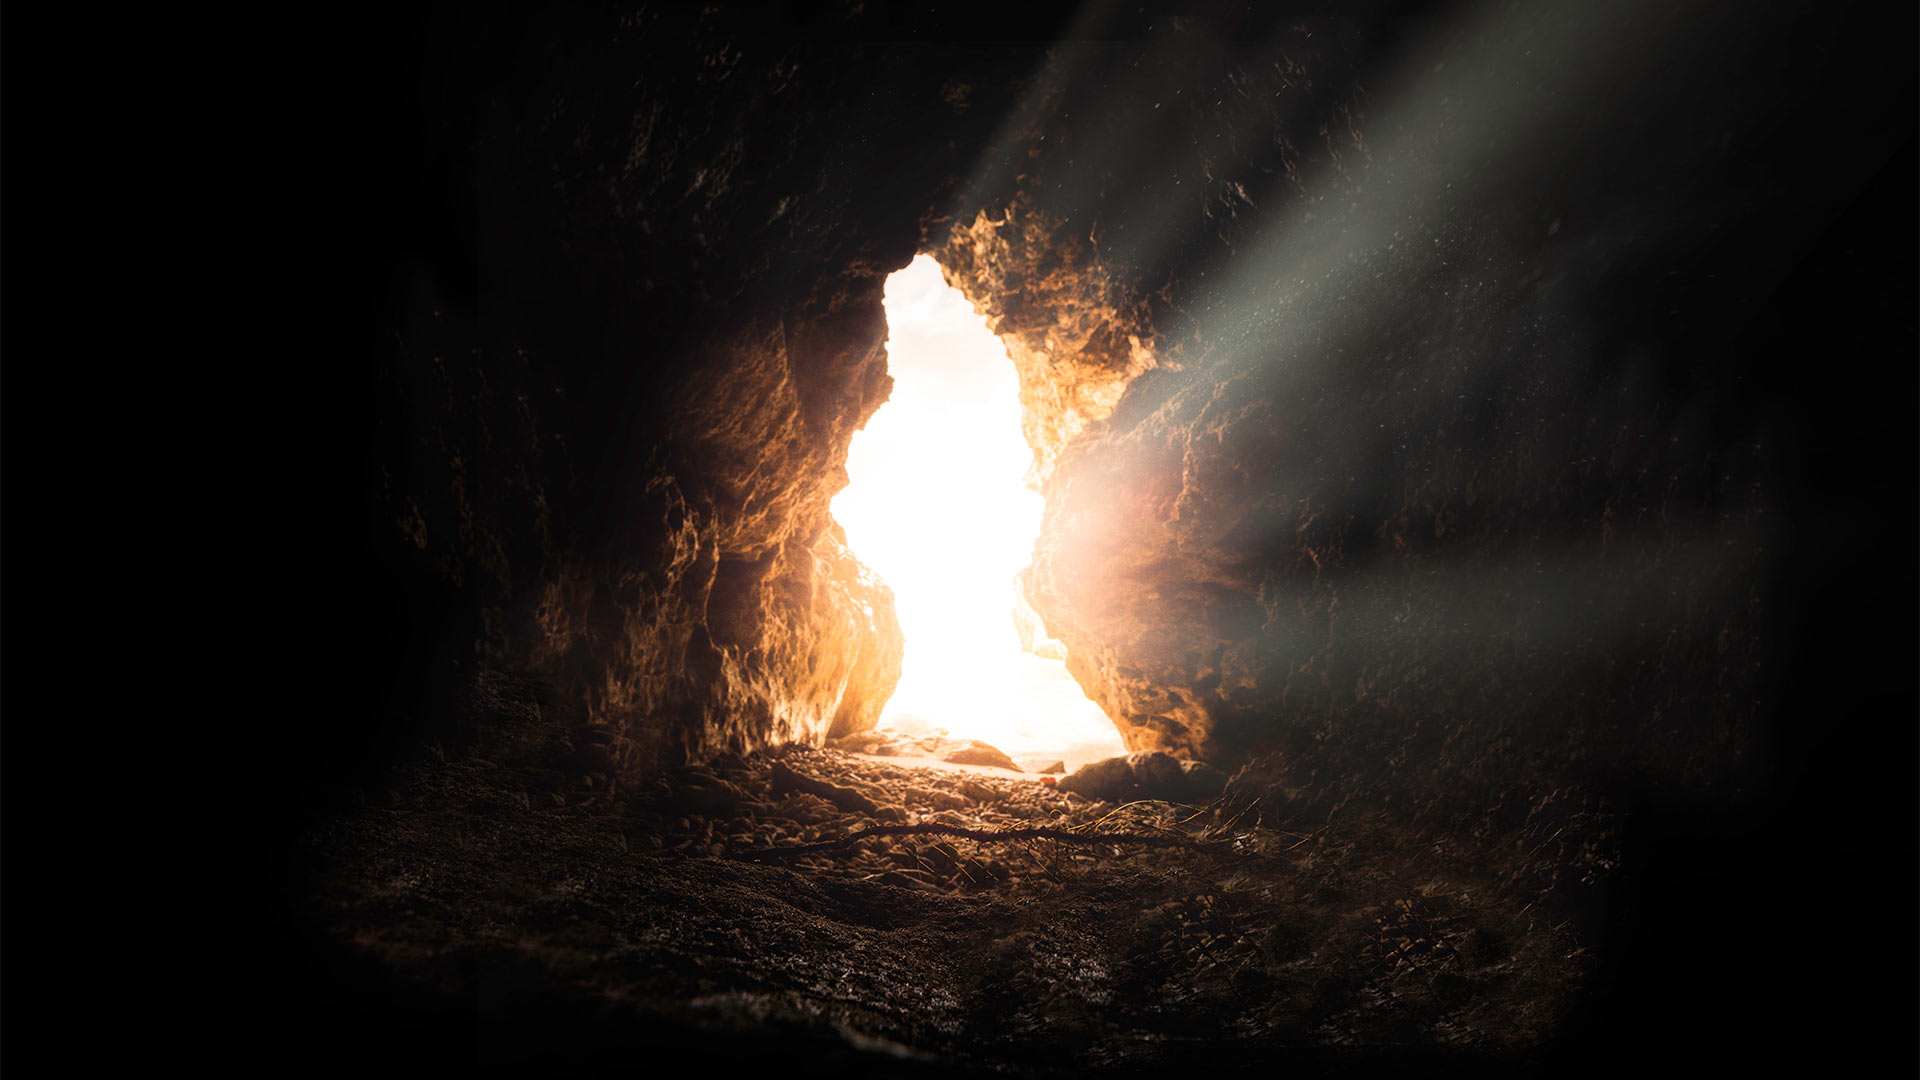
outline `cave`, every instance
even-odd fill
[[[391,1072],[643,1071],[671,1059],[790,1075],[1160,1075],[1177,1068],[1615,1076],[1657,1054],[1688,1068],[1841,1062],[1911,1020],[1912,994],[1872,991],[1863,952],[1838,943],[1867,895],[1911,958],[1911,639],[1868,629],[1887,597],[1911,595],[1914,296],[1914,18],[1767,5],[1461,5],[1421,18],[1087,4],[1064,16],[835,2],[814,8],[405,9],[340,99],[357,147],[340,274],[365,285],[367,331],[343,369],[344,536],[325,556],[329,698],[277,770],[274,1032],[305,1057]],[[973,383],[910,382],[911,311],[956,310],[988,343],[997,413],[961,414]],[[988,469],[1013,510],[983,509],[956,463]]]

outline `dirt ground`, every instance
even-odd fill
[[[345,790],[303,826],[294,916],[320,1021],[347,1057],[416,1053],[422,1061],[495,1069],[548,1063],[623,1072],[673,1046],[716,1066],[777,1066],[799,1075],[1154,1072],[1197,1063],[1239,1071],[1285,1062],[1339,1071],[1404,1058],[1453,1062],[1483,1073],[1530,1063],[1552,1040],[1589,967],[1573,924],[1551,917],[1499,873],[1441,845],[1410,843],[1381,821],[1355,817],[1303,833],[1270,826],[1259,806],[1100,803],[1057,791],[1030,775],[908,766],[834,750],[795,749],[675,771],[644,786],[614,787],[603,777],[553,767],[534,732],[456,754],[437,748],[390,772],[385,788]],[[1035,826],[1074,830],[1075,839],[988,840],[949,835],[875,836],[843,848],[791,856],[782,847],[836,840],[861,827],[919,823],[982,831]],[[1098,832],[1178,839],[1170,845],[1098,839]]]

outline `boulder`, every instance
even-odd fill
[[[1057,785],[1060,790],[1084,796],[1090,799],[1113,802],[1122,802],[1133,798],[1138,786],[1127,758],[1121,756],[1091,762],[1059,780]]]
[[[949,763],[981,765],[1004,768],[1016,772],[1024,771],[1006,754],[992,745],[975,740],[970,740],[941,754],[941,760]]]
[[[1090,763],[1058,782],[1059,789],[1094,799],[1113,802],[1149,799],[1188,803],[1203,802],[1218,796],[1227,781],[1225,775],[1204,762],[1179,759],[1160,751],[1145,751]]]

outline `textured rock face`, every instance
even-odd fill
[[[1121,48],[1063,47],[1041,79],[1042,101],[1011,124],[1012,195],[952,229],[941,255],[951,280],[992,317],[1020,368],[1047,515],[1027,593],[1078,680],[1118,724],[1129,746],[1235,766],[1258,754],[1274,797],[1333,809],[1354,799],[1500,815],[1630,774],[1654,783],[1709,784],[1740,776],[1770,625],[1764,598],[1773,533],[1768,453],[1740,359],[1674,318],[1689,303],[1735,311],[1769,279],[1741,247],[1710,243],[1716,184],[1739,184],[1734,167],[1659,103],[1693,93],[1683,70],[1614,87],[1626,111],[1596,121],[1578,105],[1605,82],[1591,70],[1561,72],[1527,105],[1506,92],[1527,54],[1486,42],[1600,40],[1608,15],[1513,13],[1460,37],[1422,42],[1406,68],[1424,73],[1390,102],[1369,96],[1367,65],[1403,46],[1355,26],[1282,28],[1258,47],[1215,40],[1153,68]],[[1764,138],[1731,90],[1704,106],[1730,147]],[[1676,28],[1666,47],[1681,56],[1733,27],[1708,21]],[[1764,67],[1729,75],[1752,90]]]
[[[392,711],[418,717],[459,696],[449,687],[486,668],[529,672],[551,682],[566,722],[611,732],[614,760],[629,770],[791,741],[813,742],[871,727],[898,677],[903,645],[889,590],[855,560],[829,514],[851,436],[888,396],[882,283],[922,247],[922,221],[942,204],[1038,55],[1034,47],[893,46],[853,8],[775,33],[750,12],[705,11],[571,14],[469,13],[423,29],[423,38],[457,43],[421,74],[424,105],[396,140],[422,194],[422,205],[393,210],[393,262],[371,397],[372,559],[394,617],[387,659]]]
[[[1128,296],[1084,239],[1035,209],[1029,197],[1020,195],[997,218],[982,210],[971,222],[953,228],[937,254],[948,282],[961,290],[1003,340],[1019,374],[1024,435],[1036,455],[1027,480],[1038,490],[1050,475],[1062,451],[1091,424],[1110,414],[1130,380],[1155,365],[1144,302]]]
[[[1766,590],[1778,525],[1777,458],[1760,405],[1782,388],[1750,373],[1739,337],[1794,226],[1722,197],[1762,154],[1787,27],[1712,16],[1626,35],[1611,8],[1570,5],[1434,24],[1339,22],[1222,28],[1178,20],[1129,41],[1095,32],[1056,48],[914,45],[862,29],[860,8],[825,16],[830,34],[767,40],[712,12],[475,21],[433,86],[415,169],[440,201],[396,260],[373,391],[373,560],[391,584],[395,680],[491,665],[548,674],[629,767],[856,731],[872,722],[897,673],[901,646],[887,593],[846,552],[827,513],[851,435],[887,397],[881,285],[924,249],[1003,336],[1016,365],[1046,522],[1026,584],[1032,642],[1062,642],[1070,669],[1136,749],[1257,769],[1270,790],[1335,808],[1356,797],[1419,806],[1432,795],[1520,814],[1535,796],[1634,777],[1692,785],[1737,776],[1775,618]],[[1527,57],[1625,39],[1659,41],[1659,59],[1540,68]]]

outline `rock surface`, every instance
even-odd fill
[[[895,680],[902,648],[888,593],[846,550],[828,514],[852,434],[888,396],[881,283],[924,250],[1002,335],[1015,364],[1045,519],[1025,585],[1028,642],[1057,653],[1133,748],[1238,767],[1259,759],[1302,816],[1365,804],[1480,831],[1516,827],[1543,800],[1739,787],[1752,768],[1783,523],[1768,381],[1710,326],[1745,326],[1809,224],[1726,201],[1772,144],[1744,102],[1773,92],[1775,68],[1720,49],[1723,35],[1789,57],[1793,32],[1720,13],[1638,34],[1698,63],[1649,65],[1603,116],[1588,108],[1599,66],[1537,71],[1513,42],[1612,34],[1614,7],[1512,8],[1478,31],[1434,29],[1416,89],[1383,104],[1368,89],[1414,40],[1392,20],[1315,23],[1261,16],[1216,38],[1205,21],[1170,23],[1152,65],[1124,34],[1040,45],[902,43],[874,30],[878,4],[828,11],[818,32],[776,36],[715,8],[473,18],[443,36],[463,49],[400,144],[436,197],[432,214],[397,213],[396,259],[371,390],[368,465],[389,694],[369,724],[445,711],[480,668],[532,671],[550,682],[556,723],[605,731],[605,752],[629,775],[785,742],[813,744],[872,725]],[[1819,178],[1837,192],[1859,181],[1856,161]],[[1716,88],[1697,111],[1673,111],[1702,81]],[[1523,116],[1507,87],[1542,79]]]
[[[872,815],[877,813],[878,805],[868,793],[855,786],[836,785],[799,772],[781,762],[774,762],[771,769],[771,791],[776,795],[792,792],[803,793],[823,800],[845,811]]]
[[[1153,799],[1185,803],[1205,802],[1220,795],[1227,779],[1224,774],[1202,762],[1178,759],[1160,751],[1143,751],[1090,763],[1057,781],[1059,790],[1111,802],[1123,802],[1139,799]]]
[[[969,740],[964,745],[942,752],[940,759],[952,763],[992,766],[1019,772],[1023,771],[1007,754],[992,745],[975,740]]]
[[[984,212],[953,229],[937,254],[948,282],[960,288],[1003,340],[1019,374],[1024,435],[1035,454],[1027,481],[1038,490],[1050,476],[1061,452],[1091,424],[1109,416],[1130,381],[1156,364],[1144,298],[1130,295],[1088,242],[1061,222],[1035,210],[1029,197],[1018,194],[1000,215]]]
[[[1048,502],[1026,593],[1077,680],[1118,725],[1129,747],[1239,766],[1260,753],[1285,763],[1281,787],[1310,792],[1323,813],[1353,797],[1471,818],[1563,790],[1631,772],[1675,784],[1728,783],[1741,767],[1770,621],[1757,615],[1774,527],[1763,446],[1726,434],[1753,421],[1749,399],[1722,397],[1714,409],[1674,403],[1673,385],[1738,385],[1745,361],[1681,341],[1670,324],[1624,313],[1665,310],[1671,267],[1651,248],[1614,258],[1597,217],[1575,223],[1556,207],[1625,205],[1675,224],[1710,211],[1665,179],[1676,169],[1721,170],[1678,125],[1603,125],[1537,159],[1451,140],[1453,109],[1499,115],[1505,98],[1464,84],[1389,112],[1372,109],[1349,76],[1357,54],[1302,25],[1280,33],[1293,65],[1243,65],[1224,52],[1192,68],[1137,75],[1119,55],[1092,44],[1060,50],[1049,69],[1061,82],[1010,141],[1023,166],[1011,197],[953,227],[939,253],[950,279],[1003,334],[1022,376],[1037,481]],[[1107,154],[1112,130],[1132,131],[1158,149],[1123,165]],[[1654,88],[1638,88],[1646,117],[1662,113]],[[1156,92],[1111,96],[1104,77]],[[1737,260],[1713,264],[1723,279],[1747,273]],[[1542,106],[1567,117],[1577,95]]]
[[[381,240],[395,251],[367,405],[374,605],[392,614],[381,725],[403,714],[423,730],[392,736],[404,746],[468,722],[448,706],[482,668],[539,673],[556,691],[550,710],[608,733],[610,753],[631,773],[786,742],[814,743],[872,726],[897,679],[903,646],[889,590],[857,563],[829,515],[851,436],[888,396],[882,283],[922,248],[923,218],[952,191],[1041,56],[1036,45],[882,47],[880,12],[821,10],[816,24],[768,38],[760,16],[712,8],[443,14],[422,39],[451,42],[448,65],[406,75],[398,100],[422,102],[419,116],[369,116],[371,130],[393,129],[394,174],[418,175],[424,207],[394,203]]]

